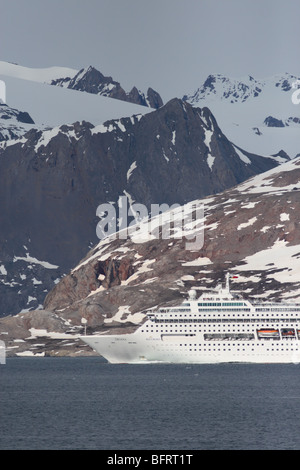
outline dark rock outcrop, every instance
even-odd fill
[[[85,69],[81,69],[73,78],[66,77],[58,79],[52,80],[50,84],[56,86],[60,86],[75,90],[109,97],[157,109],[163,105],[162,99],[158,93],[150,88],[148,90],[147,96],[146,96],[134,86],[131,91],[127,93],[121,86],[119,82],[114,81],[112,77],[103,75],[100,71],[91,66]]]
[[[292,125],[299,125],[300,123],[300,118],[296,117],[292,117],[292,116],[284,120],[278,119],[271,116],[269,116],[264,120],[264,124],[269,127],[284,127]]]
[[[273,117],[273,116],[269,116],[264,120],[264,124],[269,127],[284,127],[284,124],[282,120]]]

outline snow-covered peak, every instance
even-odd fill
[[[58,86],[84,92],[113,98],[153,108],[158,108],[162,106],[163,102],[159,94],[150,87],[146,95],[134,86],[130,92],[126,92],[121,86],[119,82],[115,81],[111,76],[105,76],[93,66],[89,66],[82,69],[73,77],[65,76],[49,82],[52,85]]]
[[[193,104],[197,104],[202,100],[208,98],[213,98],[223,100],[228,100],[232,103],[237,102],[243,102],[251,97],[256,97],[262,90],[263,84],[259,81],[250,76],[243,79],[231,79],[221,74],[217,74],[213,75],[209,75],[201,87],[196,90],[194,94],[186,97],[187,101]]]
[[[196,107],[207,107],[212,111],[224,133],[234,142],[241,147],[258,154],[276,154],[281,148],[292,158],[300,153],[299,140],[299,131],[300,105],[296,106],[292,94],[297,93],[300,81],[298,77],[289,73],[282,73],[266,78],[258,79],[250,75],[242,78],[231,78],[221,74],[209,75],[197,90],[184,96],[184,100]]]
[[[269,88],[276,88],[280,91],[284,91],[286,92],[291,90],[294,82],[298,79],[297,77],[288,73],[277,75],[262,79],[256,79],[251,75],[241,78],[231,78],[221,74],[212,74],[208,76],[204,82],[193,94],[187,95],[184,98],[193,105],[200,104],[202,100],[210,99],[225,100],[231,103],[240,103],[259,96]]]

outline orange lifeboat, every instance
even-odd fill
[[[279,337],[279,330],[275,329],[259,329],[261,330],[257,330],[258,337],[261,338],[265,337],[266,338]]]

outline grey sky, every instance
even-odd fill
[[[34,67],[44,67],[59,65],[78,69],[92,64],[106,75],[110,75],[128,90],[134,85],[143,90],[150,86],[160,92],[164,100],[193,92],[210,73],[219,73],[238,78],[250,74],[257,78],[262,78],[278,73],[287,72],[300,75],[299,47],[300,41],[300,0],[58,0],[0,0],[1,16],[0,42],[1,46],[0,59]]]

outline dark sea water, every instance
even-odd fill
[[[118,450],[203,450],[273,450],[300,450],[300,365],[246,365],[236,364],[214,365],[109,365],[97,357],[87,358],[8,358],[5,365],[0,365],[0,449],[19,450],[23,449]]]

